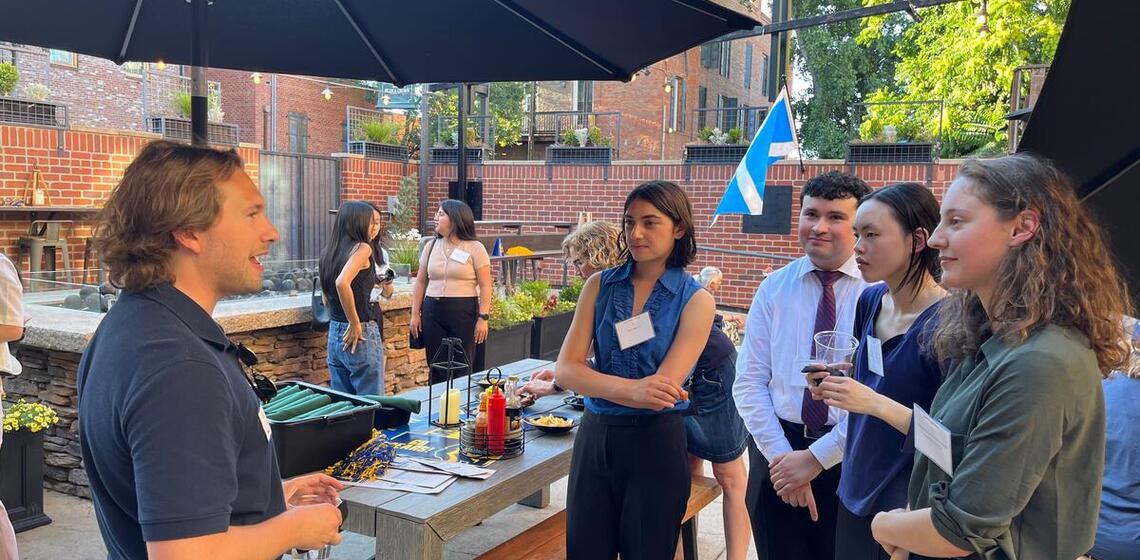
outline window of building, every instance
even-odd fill
[[[53,65],[63,66],[77,68],[78,64],[78,57],[76,53],[68,51],[52,49],[49,49],[49,62]]]
[[[144,63],[140,62],[132,62],[128,61],[123,63],[121,66],[123,72],[132,77],[142,77],[144,70]]]
[[[593,112],[593,81],[577,81],[575,91],[575,110],[583,112]]]
[[[753,46],[750,42],[745,45],[745,53],[744,72],[743,81],[745,89],[751,89],[752,79]]]
[[[723,132],[727,131],[738,126],[739,122],[738,99],[721,95],[718,98],[718,108],[722,110],[719,111],[718,126]]]
[[[698,106],[696,127],[699,131],[707,126],[707,111],[703,110],[708,108],[708,91],[706,87],[702,86],[698,86]]]
[[[308,149],[308,127],[309,117],[303,113],[290,112],[288,116],[288,151],[295,153],[307,153]]]
[[[765,94],[769,94],[769,79],[768,75],[769,71],[769,56],[766,54],[762,54],[761,63],[761,86],[762,90]]]
[[[686,128],[687,98],[687,82],[683,79],[679,79],[679,116],[677,128],[677,131],[684,132]]]
[[[731,59],[731,43],[727,41],[721,41],[722,44],[720,56],[721,56],[719,70],[721,75],[725,77],[730,77]]]

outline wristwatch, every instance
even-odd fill
[[[489,314],[485,313],[478,313],[478,318],[481,319],[485,320],[489,320]]]

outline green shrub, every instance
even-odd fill
[[[711,137],[713,133],[713,129],[707,126],[701,128],[698,132],[698,136],[701,141],[706,143],[710,142]]]
[[[589,128],[588,137],[590,145],[601,147],[610,147],[612,144],[612,140],[608,137],[602,135],[601,129],[595,126]]]
[[[727,132],[728,144],[740,144],[743,137],[743,132],[741,128],[737,127],[728,130]]]
[[[394,145],[400,144],[400,124],[393,121],[386,122],[370,121],[360,125],[357,135],[368,141],[376,143]]]
[[[545,301],[548,296],[550,288],[549,282],[541,280],[536,280],[532,281],[524,281],[519,284],[519,291],[526,294],[532,298],[539,301]]]
[[[19,78],[19,72],[13,63],[0,63],[0,95],[8,95],[14,90]]]
[[[559,299],[563,301],[573,302],[577,302],[584,284],[584,280],[580,277],[576,277],[571,280],[569,285],[561,289],[559,293]]]
[[[572,147],[578,147],[579,143],[576,135],[573,129],[567,129],[563,130],[560,136],[562,144]]]

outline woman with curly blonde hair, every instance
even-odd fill
[[[621,244],[621,230],[614,224],[602,221],[592,221],[583,224],[566,236],[561,244],[564,257],[576,267],[583,278],[587,278],[595,272],[616,266],[623,261],[623,248]]]
[[[939,251],[944,286],[953,292],[943,302],[933,344],[948,373],[931,406],[930,415],[951,433],[949,474],[924,453],[917,453],[908,492],[910,509],[879,513],[872,524],[875,537],[893,557],[916,556],[990,558],[1077,558],[1093,546],[1105,454],[1105,404],[1101,386],[1103,376],[1126,361],[1127,353],[1120,317],[1129,306],[1128,297],[1099,227],[1078,201],[1072,181],[1047,160],[1021,154],[989,160],[971,160],[963,164],[941,203],[941,222],[927,243]]]

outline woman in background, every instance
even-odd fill
[[[377,317],[373,317],[370,296],[377,283],[375,268],[374,241],[380,229],[380,214],[371,204],[361,201],[350,201],[342,204],[338,211],[333,233],[320,260],[319,271],[322,292],[330,313],[327,354],[331,388],[352,394],[384,395],[384,376],[385,354]]]

